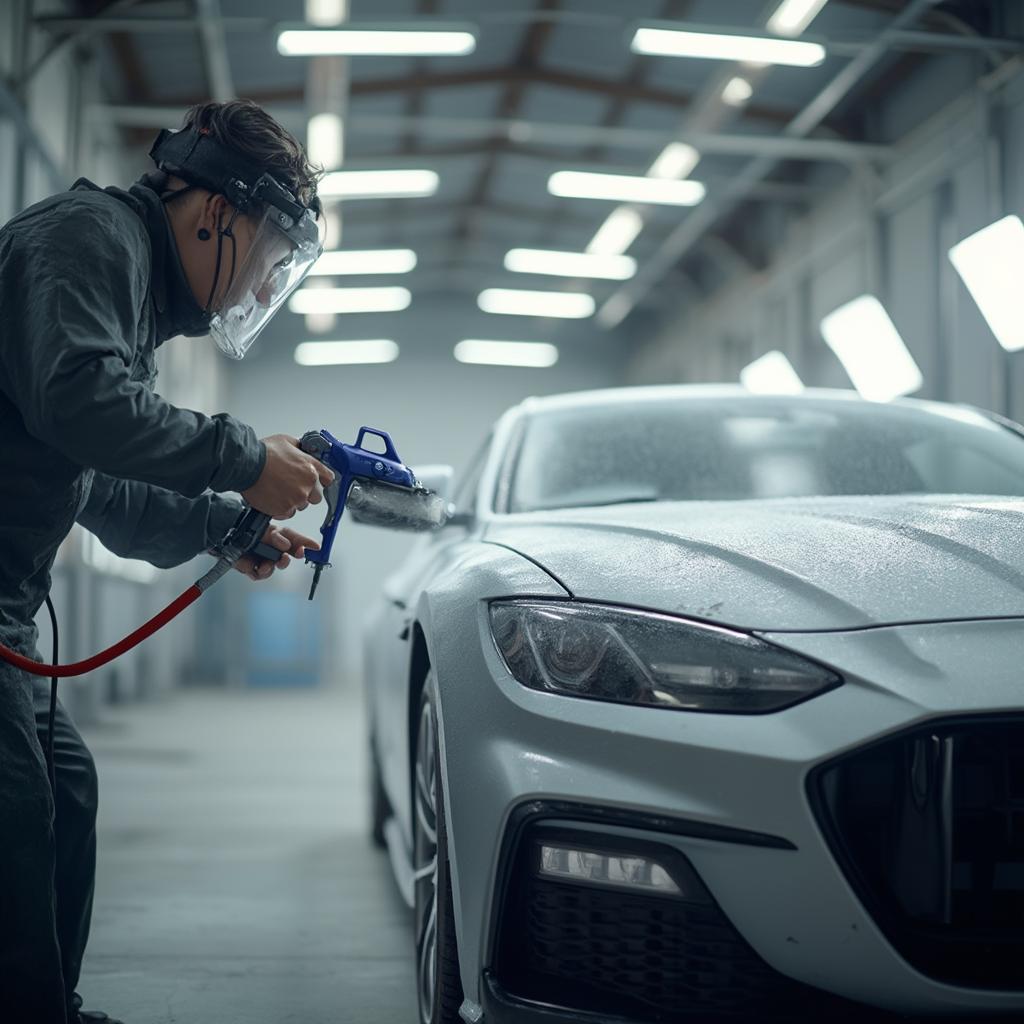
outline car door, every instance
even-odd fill
[[[490,436],[473,457],[455,492],[454,503],[459,519],[428,537],[422,539],[399,570],[384,582],[380,635],[387,639],[374,675],[376,691],[369,696],[374,703],[377,743],[384,786],[407,843],[411,841],[410,821],[408,709],[413,619],[421,593],[452,560],[460,555],[465,545],[477,542],[476,497],[490,451]]]

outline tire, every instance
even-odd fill
[[[380,849],[386,848],[384,825],[393,813],[383,785],[381,772],[375,744],[371,736],[368,744],[369,754],[368,776],[369,794],[370,839],[373,846]]]
[[[456,937],[437,728],[435,685],[432,672],[427,679],[421,700],[416,739],[414,770],[414,810],[415,930],[418,1004],[421,1024],[461,1024],[459,1009],[463,1001]]]

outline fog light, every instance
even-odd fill
[[[542,844],[540,848],[539,875],[564,881],[642,892],[647,894],[684,898],[688,896],[664,867],[655,861],[644,856],[587,850],[579,848]]]

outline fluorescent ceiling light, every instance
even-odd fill
[[[569,277],[584,277],[626,281],[636,273],[636,261],[628,256],[558,251],[522,248],[508,250],[504,262],[505,269],[514,272],[540,274]]]
[[[293,355],[297,364],[307,366],[316,366],[350,364],[386,363],[394,361],[399,356],[399,346],[391,339],[372,339],[353,341],[311,341],[298,344]]]
[[[918,390],[923,384],[922,374],[881,302],[873,295],[862,295],[832,312],[821,321],[821,330],[826,342],[840,361],[858,392],[863,398],[875,401],[888,401]]]
[[[642,176],[573,171],[558,171],[551,175],[548,182],[548,189],[552,194],[564,197],[689,206],[695,205],[703,199],[706,191],[702,183],[690,180],[677,181],[656,179]]]
[[[386,312],[402,311],[411,303],[411,294],[408,289],[401,287],[353,288],[316,288],[304,287],[295,292],[289,301],[289,309],[297,314],[330,313],[338,314],[347,313]]]
[[[340,24],[346,20],[348,15],[348,0],[305,0],[305,19],[310,24],[318,26],[331,26]]]
[[[336,249],[341,244],[342,232],[342,221],[339,204],[326,205],[323,212],[324,231],[323,240],[323,247],[329,251]]]
[[[360,28],[354,27],[287,29],[279,33],[277,44],[278,52],[286,56],[344,55],[351,56],[463,56],[473,52],[476,45],[475,34],[465,29],[404,29]]]
[[[419,197],[432,195],[438,190],[439,178],[435,171],[426,169],[390,169],[362,171],[333,171],[323,176],[318,187],[318,194],[323,198],[334,198],[353,199]]]
[[[454,357],[462,363],[476,364],[543,368],[553,366],[558,360],[558,348],[552,344],[541,342],[527,342],[468,339],[459,342],[454,348]]]
[[[313,163],[328,169],[339,167],[343,160],[343,122],[339,115],[332,113],[318,113],[309,118],[307,129],[307,155]]]
[[[637,28],[632,43],[633,51],[641,54],[696,58],[809,67],[821,64],[827,53],[821,44],[795,40],[649,27]]]
[[[780,351],[771,351],[755,360],[742,369],[740,373],[740,382],[749,391],[761,394],[798,394],[804,390],[804,385],[787,357]]]
[[[731,106],[743,106],[751,97],[753,92],[752,87],[746,79],[737,76],[730,79],[723,89],[721,97],[724,102]]]
[[[481,292],[478,297],[479,308],[485,312],[499,314],[580,319],[592,316],[595,308],[594,300],[589,294],[577,292],[532,291],[528,290],[491,288]]]
[[[949,258],[971,294],[1000,345],[1009,352],[1024,349],[1024,318],[1021,314],[1021,283],[1024,272],[1024,224],[1019,217],[1012,215],[998,220],[954,245],[949,251]]]
[[[647,175],[652,178],[669,179],[675,179],[686,178],[696,166],[702,156],[693,146],[680,142],[672,142],[667,145],[648,170]]]
[[[414,269],[417,263],[416,253],[409,249],[381,249],[377,250],[353,250],[324,252],[314,264],[310,272],[310,276],[395,274],[407,273]]]
[[[768,21],[767,28],[775,34],[792,37],[800,35],[823,8],[828,0],[783,0]]]
[[[625,253],[643,228],[643,220],[638,212],[627,206],[622,206],[613,211],[606,219],[591,240],[586,249],[587,253],[607,255]]]
[[[335,329],[337,317],[334,313],[311,313],[305,315],[305,322],[306,330],[311,334],[324,334]]]

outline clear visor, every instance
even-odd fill
[[[230,286],[211,317],[210,332],[219,348],[232,358],[241,359],[263,329],[288,297],[304,279],[322,250],[320,243],[312,238],[296,242],[274,224],[273,208],[269,208],[262,215],[245,259],[236,270]],[[222,272],[230,273],[230,251],[223,255]]]

